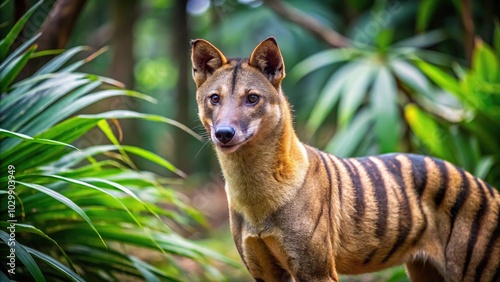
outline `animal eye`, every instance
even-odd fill
[[[255,94],[251,94],[247,96],[247,98],[246,103],[250,105],[254,105],[258,103],[260,99],[260,96],[259,96]]]
[[[220,96],[216,94],[212,94],[209,98],[211,103],[214,105],[219,104],[220,102]]]

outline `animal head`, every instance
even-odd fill
[[[284,62],[278,46],[274,38],[270,37],[259,44],[253,51],[248,59],[230,59],[209,42],[202,39],[192,40],[192,54],[193,76],[197,89],[197,100],[200,120],[209,134],[218,151],[227,154],[238,151],[241,147],[264,142],[269,135],[279,127],[281,116],[280,104],[285,100],[281,91],[281,82],[285,75]]]

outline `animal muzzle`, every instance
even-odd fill
[[[229,126],[220,126],[215,129],[215,136],[218,141],[224,144],[226,144],[230,142],[233,138],[235,136],[236,132],[234,128]]]

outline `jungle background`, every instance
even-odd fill
[[[0,232],[2,261],[8,253],[7,212],[8,187],[15,176],[17,200],[16,210],[17,274],[12,276],[3,262],[0,280],[45,281],[252,281],[242,265],[229,232],[226,200],[220,168],[198,119],[194,84],[191,78],[190,39],[206,38],[230,57],[246,57],[260,41],[270,36],[276,38],[283,54],[287,74],[282,86],[293,107],[297,132],[302,141],[343,157],[363,156],[391,152],[410,152],[430,155],[447,160],[500,187],[500,5],[499,1],[445,0],[131,0],[94,1],[90,0],[2,1],[0,28],[0,75],[2,95],[0,121],[2,228]],[[379,273],[342,277],[344,281],[407,281],[402,266]],[[9,172],[8,165],[15,165],[15,174]]]

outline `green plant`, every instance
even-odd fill
[[[496,187],[500,187],[500,132],[496,129],[500,128],[500,30],[497,26],[495,37],[496,51],[481,40],[477,38],[472,58],[472,64],[470,69],[464,69],[458,65],[454,67],[456,77],[451,75],[437,67],[423,61],[417,62],[420,69],[443,91],[453,94],[460,102],[467,114],[461,119],[454,121],[428,113],[415,105],[408,105],[404,112],[408,121],[420,144],[434,155],[451,161],[472,171],[475,175],[486,179]]]
[[[191,229],[191,224],[204,224],[203,217],[185,202],[167,185],[180,183],[185,175],[162,157],[138,147],[120,145],[109,120],[117,124],[117,119],[136,118],[174,125],[197,137],[195,133],[184,126],[164,117],[122,110],[86,115],[75,115],[78,111],[91,104],[110,97],[127,96],[154,102],[152,98],[137,92],[120,88],[120,83],[100,76],[77,72],[78,68],[89,61],[95,55],[69,64],[71,59],[86,48],[78,47],[65,51],[37,51],[33,43],[39,35],[29,39],[9,54],[9,50],[25,23],[41,2],[38,2],[20,19],[0,43],[0,81],[2,97],[0,104],[0,156],[2,163],[0,174],[0,215],[0,248],[2,252],[2,269],[0,280],[14,279],[20,281],[120,281],[124,279],[155,281],[169,281],[192,280],[198,278],[220,280],[224,277],[214,268],[215,260],[235,266],[232,261],[179,236],[179,230]],[[176,177],[169,178],[138,170],[128,157],[133,154],[157,164]],[[59,54],[32,76],[15,83],[16,78],[33,57]],[[82,148],[80,138],[96,127],[100,128],[100,133],[111,141],[110,145],[94,145]],[[188,258],[197,263],[201,269],[199,273],[191,273],[177,264],[177,257]],[[161,269],[153,266],[155,259],[170,262]],[[12,260],[7,255],[16,256]]]
[[[375,37],[373,46],[355,42],[352,47],[326,50],[313,55],[296,65],[291,72],[291,77],[297,80],[325,66],[333,65],[335,70],[323,87],[307,121],[306,128],[309,137],[315,134],[327,120],[331,129],[333,120],[337,130],[326,146],[326,150],[341,156],[348,156],[399,151],[408,149],[407,124],[402,113],[405,105],[412,102],[424,105],[430,105],[437,99],[429,89],[430,82],[414,63],[418,57],[423,57],[430,61],[434,61],[444,64],[449,61],[446,56],[428,51],[422,48],[443,40],[445,36],[439,31],[426,33],[392,44],[392,31],[383,28]],[[331,115],[336,111],[337,115]]]

